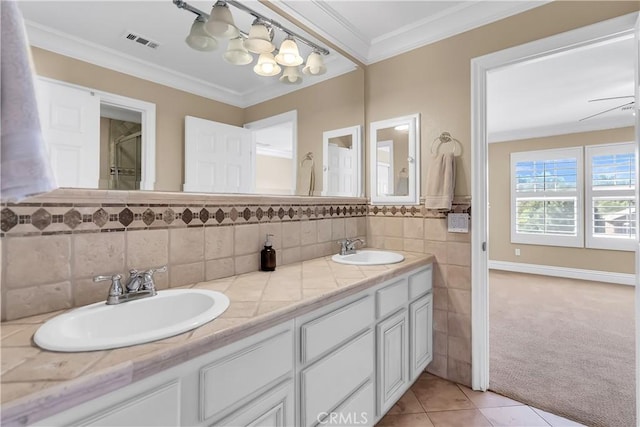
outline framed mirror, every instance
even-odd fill
[[[370,168],[371,202],[375,204],[419,204],[420,162],[419,114],[414,114],[381,121],[371,122],[370,127]]]
[[[358,197],[363,196],[363,188],[362,177],[363,173],[362,162],[361,126],[357,125],[323,132],[323,196],[349,196]]]

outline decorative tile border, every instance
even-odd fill
[[[424,207],[424,203],[422,200],[420,205],[412,205],[408,206],[402,205],[368,205],[368,215],[372,216],[403,217],[432,218],[446,218],[449,213],[466,213],[471,214],[471,197],[460,197],[454,199],[451,210],[448,211],[428,209]]]
[[[365,203],[354,204],[326,205],[304,204],[221,205],[215,204],[189,205],[161,204],[58,204],[44,203],[42,204],[10,204],[3,206],[0,212],[2,236],[21,236],[63,234],[86,232],[107,232],[131,230],[182,227],[194,227],[273,222],[282,222],[347,217],[361,217],[367,215],[367,207]]]

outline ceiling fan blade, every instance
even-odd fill
[[[630,102],[626,103],[600,112],[583,118],[578,121],[582,121],[598,116],[608,112],[612,111],[631,105],[635,104],[635,100]]]
[[[634,95],[629,95],[631,96],[622,96],[612,97],[593,99],[587,101],[589,102],[601,101],[606,100],[619,99],[634,98]]]

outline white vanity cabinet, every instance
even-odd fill
[[[294,345],[293,319],[188,361],[36,423],[40,426],[212,426],[224,425],[245,426],[295,426]]]
[[[107,426],[163,426],[172,425],[195,426],[354,426],[373,425],[393,406],[432,359],[432,266],[428,265],[339,299],[292,319],[141,380],[88,402],[81,404],[37,423],[42,426]]]
[[[376,290],[377,320],[376,334],[377,342],[377,418],[382,417],[396,402],[432,360],[432,320],[433,316],[432,303],[432,265],[428,266],[381,287]]]

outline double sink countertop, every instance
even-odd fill
[[[199,288],[220,291],[230,299],[230,306],[221,316],[203,326],[176,336],[157,341],[118,349],[87,352],[65,353],[42,350],[33,343],[33,335],[43,322],[65,311],[39,315],[1,323],[1,424],[8,426],[27,425],[155,374],[206,353],[381,283],[396,276],[434,262],[433,255],[396,251],[405,255],[405,260],[396,264],[369,266],[344,265],[333,262],[329,256],[278,267],[274,272],[254,272],[200,283],[180,288]]]

